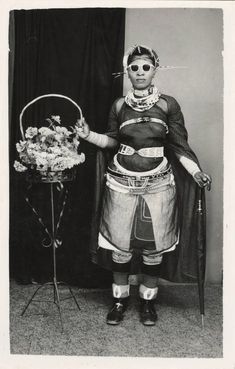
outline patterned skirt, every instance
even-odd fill
[[[178,214],[176,196],[176,188],[173,174],[170,167],[165,159],[163,163],[152,171],[138,173],[139,178],[136,180],[136,172],[126,171],[119,166],[115,168],[117,176],[114,171],[107,173],[106,189],[104,194],[99,237],[99,247],[114,250],[130,251],[134,244],[138,247],[151,250],[155,253],[162,253],[173,250],[178,242],[179,237],[178,224]],[[120,172],[124,177],[120,176]]]

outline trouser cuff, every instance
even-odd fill
[[[148,300],[152,300],[156,298],[157,296],[158,291],[158,287],[152,288],[146,287],[145,285],[141,284],[140,283],[139,290],[139,294],[142,299]]]
[[[113,297],[116,298],[125,298],[129,296],[129,294],[130,286],[128,285],[118,285],[114,283],[112,285]]]

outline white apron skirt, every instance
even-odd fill
[[[163,161],[159,166],[153,170],[139,173],[128,171],[123,168],[115,161],[116,166],[115,168],[116,172],[124,174],[125,178],[120,177],[107,173],[107,178],[102,210],[99,237],[99,247],[114,250],[131,251],[131,239],[136,239],[143,242],[143,249],[146,249],[146,241],[154,241],[152,251],[155,254],[161,254],[165,252],[174,250],[179,238],[178,223],[178,214],[176,196],[176,188],[173,174],[165,157]],[[140,179],[134,179],[137,173]],[[153,175],[157,177],[152,178]]]

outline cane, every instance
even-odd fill
[[[205,313],[204,302],[204,287],[205,277],[206,255],[206,232],[205,215],[204,202],[205,190],[203,186],[203,188],[198,186],[197,191],[197,278],[198,284],[199,302],[201,318],[202,328],[204,328],[204,317]]]

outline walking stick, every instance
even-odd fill
[[[204,302],[204,287],[205,277],[206,255],[206,242],[205,215],[203,207],[203,202],[205,194],[205,189],[198,186],[197,193],[197,277],[198,287],[199,299],[199,303],[201,318],[202,328],[204,328],[204,317],[205,313]]]

